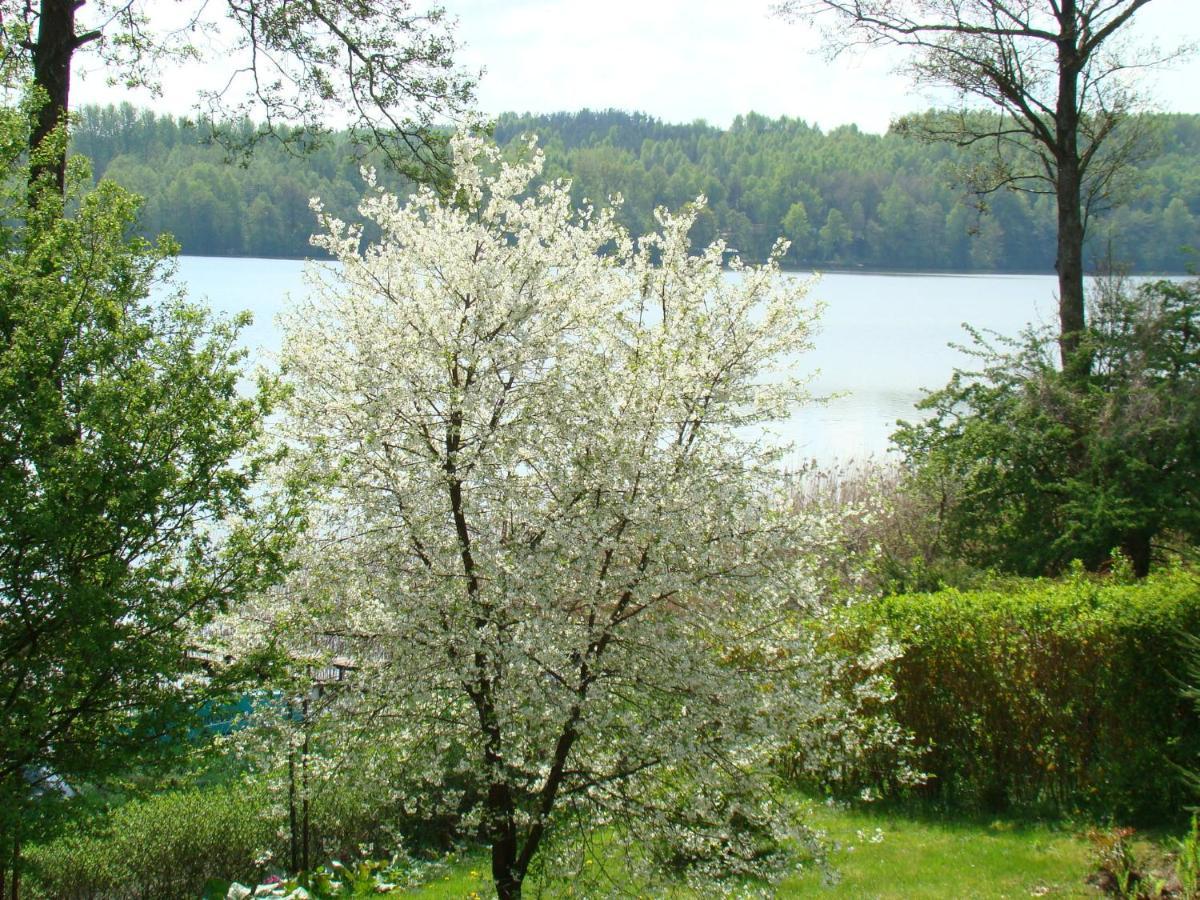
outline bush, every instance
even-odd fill
[[[1200,632],[1200,576],[1175,569],[1136,583],[1076,575],[1066,580],[1013,582],[1000,589],[886,597],[848,610],[839,636],[848,648],[861,647],[885,634],[902,652],[886,665],[897,693],[891,709],[900,727],[910,732],[924,752],[919,766],[931,776],[920,790],[961,807],[1038,809],[1114,816],[1133,822],[1157,821],[1177,815],[1191,797],[1179,767],[1193,765],[1200,749],[1200,716],[1180,690],[1190,652],[1182,635]]]
[[[893,437],[918,490],[937,500],[941,550],[974,565],[1032,576],[1061,573],[1077,558],[1093,571],[1104,566],[1115,548],[1129,557],[1138,575],[1147,574],[1154,558],[1162,559],[1163,538],[1172,533],[1194,543],[1200,537],[1200,283],[1147,282],[1131,289],[1117,281],[1099,283],[1081,350],[1083,375],[1058,370],[1056,338],[1050,332],[1031,330],[995,349],[974,331],[979,372],[957,371],[947,386],[930,394],[919,406],[932,414],[921,422],[903,425]]]
[[[197,789],[176,790],[125,803],[105,819],[83,821],[52,842],[26,849],[26,862],[30,870],[27,885],[31,895],[58,898],[122,897],[127,898],[197,897],[209,877],[252,878],[263,870],[256,861],[279,844],[264,790],[239,784]]]
[[[97,897],[154,900],[198,897],[209,879],[257,883],[269,872],[289,868],[289,842],[287,812],[262,782],[238,781],[212,786],[177,789],[130,801],[106,815],[81,820],[50,843],[25,848],[29,896],[66,900]],[[384,851],[389,850],[398,812],[356,787],[352,771],[313,797],[310,838],[317,860],[355,857],[361,845],[375,843]]]
[[[934,478],[915,479],[893,461],[870,458],[847,464],[803,469],[792,480],[790,498],[795,513],[833,522],[833,543],[819,558],[822,579],[832,589],[853,597],[935,591],[946,587],[969,588],[988,578],[987,573],[945,553],[942,546],[942,512],[953,500],[950,485],[933,483]]]

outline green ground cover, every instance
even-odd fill
[[[1016,822],[1002,819],[987,822],[927,816],[915,817],[874,810],[820,810],[813,815],[816,822],[838,846],[830,858],[841,879],[833,886],[823,884],[820,872],[808,871],[781,884],[778,896],[799,897],[819,896],[855,898],[1004,898],[1037,896],[1076,897],[1097,895],[1084,881],[1089,871],[1090,846],[1082,834],[1070,827]]]
[[[824,831],[835,847],[830,860],[838,875],[838,882],[829,885],[815,867],[788,878],[775,888],[776,897],[881,898],[940,898],[1097,897],[1100,893],[1084,881],[1090,870],[1091,847],[1081,830],[1067,825],[1028,823],[1003,819],[979,820],[898,813],[880,809],[834,809],[818,806],[813,808],[810,823]],[[493,896],[486,854],[467,854],[451,865],[443,876],[413,892],[416,897],[431,899]],[[570,883],[527,884],[527,895],[572,896]],[[1143,842],[1142,851],[1154,848],[1153,842]]]

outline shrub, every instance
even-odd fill
[[[897,693],[891,709],[897,721],[925,750],[919,766],[932,777],[919,789],[960,806],[1042,808],[1115,816],[1128,821],[1156,821],[1179,813],[1190,794],[1178,767],[1193,765],[1200,747],[1200,716],[1180,690],[1189,653],[1182,636],[1200,631],[1200,576],[1173,569],[1139,584],[1077,575],[1065,580],[1012,582],[999,589],[886,597],[848,610],[839,637],[851,649],[886,636],[902,650],[886,667]]]
[[[1175,873],[1179,886],[1179,895],[1187,900],[1193,900],[1200,895],[1200,817],[1193,811],[1188,832],[1182,839],[1175,840],[1176,850]]]
[[[263,869],[257,861],[279,843],[263,790],[238,784],[206,788],[175,790],[126,803],[102,820],[84,820],[49,844],[27,848],[26,859],[30,872],[28,887],[33,895],[60,898],[124,897],[131,898],[197,897],[207,879],[217,876],[251,878]]]
[[[986,577],[985,573],[944,552],[942,534],[944,510],[953,503],[953,484],[939,482],[932,472],[924,479],[915,478],[893,461],[870,458],[847,464],[806,468],[792,479],[790,499],[794,512],[833,523],[833,545],[820,555],[821,577],[833,589],[855,598],[885,594],[935,591],[945,587],[971,588]]]
[[[286,809],[281,809],[264,782],[240,780],[219,785],[177,789],[129,801],[107,815],[83,819],[49,843],[25,848],[28,894],[64,900],[99,897],[162,900],[198,897],[209,879],[256,883],[270,871],[288,869],[289,846]],[[390,843],[399,812],[358,788],[351,769],[312,798],[311,841],[320,859],[355,857],[360,845]]]
[[[1200,458],[1200,282],[1149,282],[1130,289],[1118,282],[1100,282],[1081,352],[1086,356],[1085,377],[1058,371],[1056,338],[1046,331],[1029,330],[1019,339],[993,347],[974,331],[979,372],[956,371],[950,383],[918,404],[931,415],[915,424],[904,424],[893,437],[920,491],[943,501],[939,507],[943,550],[972,564],[1027,575],[1060,574],[1077,558],[1092,570],[1104,566],[1115,548],[1129,557],[1138,575],[1146,575],[1168,532],[1193,542],[1200,538],[1197,492]]]

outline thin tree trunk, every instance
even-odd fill
[[[304,729],[304,738],[302,747],[301,766],[301,797],[302,809],[301,816],[302,838],[301,855],[302,871],[310,872],[310,811],[308,765],[310,750],[309,701],[307,691],[303,701],[302,725]],[[311,682],[311,668],[307,670]]]
[[[289,824],[290,828],[289,857],[289,871],[295,874],[299,869],[299,851],[297,809],[296,800],[297,796],[295,762],[295,748],[290,746],[288,761],[289,791]]]
[[[20,894],[21,856],[21,843],[19,830],[14,829],[12,844],[11,873],[11,887],[10,900],[19,900]]]
[[[1083,265],[1084,230],[1080,205],[1080,182],[1077,159],[1060,161],[1057,192],[1058,210],[1057,268],[1059,296],[1059,333],[1060,355],[1063,371],[1071,378],[1084,379],[1090,371],[1090,359],[1080,350],[1085,326],[1085,303]]]
[[[515,808],[511,789],[498,774],[503,764],[499,730],[495,720],[495,711],[488,696],[483,695],[478,705],[487,741],[485,748],[485,763],[490,770],[497,773],[497,777],[489,787],[486,803],[487,826],[492,850],[492,879],[500,900],[519,900],[525,870],[519,867],[519,844],[515,819]]]
[[[1078,147],[1079,111],[1078,83],[1081,64],[1077,28],[1076,0],[1062,0],[1058,46],[1058,88],[1055,115],[1055,144],[1053,151],[1056,173],[1057,229],[1056,263],[1059,291],[1060,357],[1064,373],[1072,380],[1082,380],[1090,372],[1090,359],[1080,351],[1085,325],[1085,305],[1083,271],[1084,222],[1082,208],[1082,171]]]

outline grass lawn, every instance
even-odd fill
[[[777,895],[789,897],[902,898],[1011,898],[1037,896],[1070,897],[1098,896],[1083,880],[1089,871],[1090,846],[1084,838],[1071,830],[999,820],[990,823],[925,817],[916,818],[874,810],[833,810],[817,808],[812,819],[838,846],[830,858],[841,879],[833,886],[823,885],[820,872],[811,871],[789,879],[781,885]]]
[[[776,887],[776,897],[884,898],[959,898],[1098,897],[1099,893],[1083,881],[1090,870],[1090,844],[1073,828],[999,820],[991,822],[916,816],[874,809],[835,809],[814,805],[809,822],[826,833],[828,840],[837,845],[830,858],[841,878],[835,885],[824,884],[820,871],[810,870],[790,877]],[[413,893],[422,898],[493,897],[486,853],[463,856],[444,876]],[[553,896],[570,896],[570,885],[565,882],[546,892]],[[527,894],[537,896],[536,885],[529,884]]]

